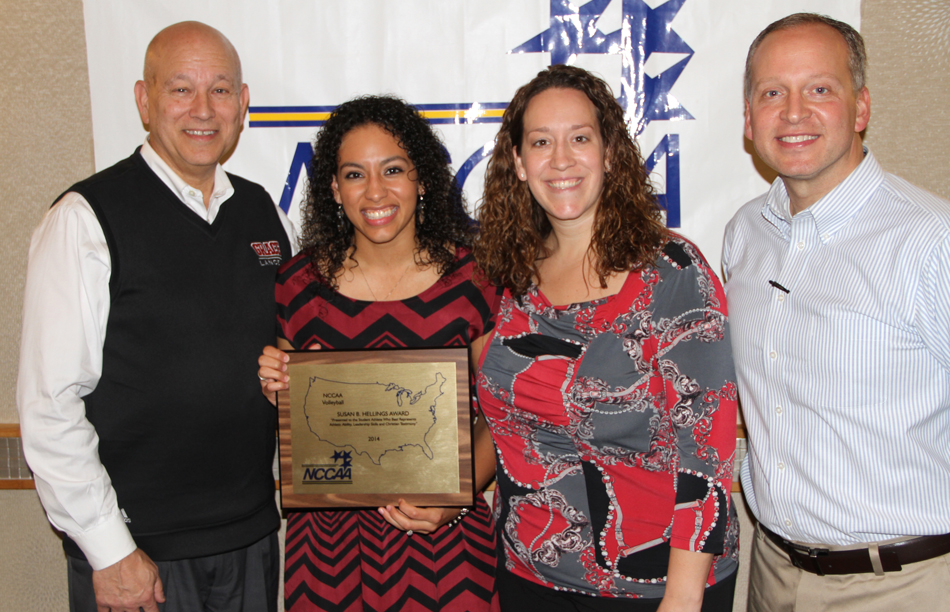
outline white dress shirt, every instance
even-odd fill
[[[86,419],[83,398],[95,389],[101,375],[103,346],[110,307],[110,253],[100,225],[87,200],[71,191],[49,210],[32,237],[25,290],[17,398],[24,453],[34,476],[36,488],[51,523],[75,541],[95,570],[113,565],[137,548],[124,522],[111,481],[98,456],[98,437],[92,424]],[[190,209],[210,224],[235,191],[220,164],[216,168],[213,195],[205,208],[202,192],[186,184],[155,152],[146,141],[139,152],[150,168]],[[295,231],[283,211],[277,210],[293,249],[296,245]]]
[[[868,151],[863,161],[848,178],[812,206],[792,217],[783,180],[777,178],[768,193],[743,206],[726,228],[723,259],[741,401],[749,435],[749,453],[741,471],[743,489],[756,519],[773,531],[793,541],[843,545],[902,536],[950,533],[950,203],[883,171]]]

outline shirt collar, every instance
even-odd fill
[[[214,220],[221,205],[233,195],[234,189],[226,173],[220,164],[216,164],[214,182],[214,188],[207,209],[204,205],[203,195],[200,190],[189,185],[160,157],[150,145],[147,137],[139,152],[149,167],[183,203],[210,222]]]
[[[847,224],[869,200],[874,191],[879,187],[884,178],[883,170],[869,149],[864,147],[864,158],[859,165],[849,176],[811,206],[795,216],[813,220],[822,243],[827,243],[835,233]],[[783,180],[778,176],[771,186],[762,209],[762,216],[780,231],[788,239],[792,220],[789,203],[789,197]]]

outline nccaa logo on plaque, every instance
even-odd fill
[[[351,451],[336,451],[331,458],[334,463],[322,464],[306,464],[302,466],[304,469],[303,484],[338,484],[349,485],[353,484]]]

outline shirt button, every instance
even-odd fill
[[[778,465],[779,470],[784,470],[785,468],[785,466],[783,462],[779,462]]]
[[[791,520],[789,519],[785,519],[785,525],[788,527],[790,527],[792,524]]]
[[[800,251],[801,250],[805,248],[805,242],[803,241],[801,241],[797,243],[797,247]]]
[[[777,406],[775,410],[776,413],[778,414],[782,414],[783,410],[784,409],[780,406]]]
[[[777,358],[777,354],[774,350],[769,353],[769,357],[773,360],[774,360]]]
[[[785,298],[785,294],[781,292],[779,292],[777,296],[777,300],[780,302],[784,302]]]

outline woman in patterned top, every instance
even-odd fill
[[[475,230],[452,174],[446,150],[425,120],[404,101],[389,97],[362,97],[340,105],[317,137],[305,205],[301,253],[280,269],[276,292],[280,333],[278,348],[267,347],[259,360],[262,388],[273,402],[276,391],[287,389],[287,355],[281,349],[358,349],[384,347],[472,346],[473,357],[478,355],[500,297],[500,289],[475,281],[471,246]],[[404,502],[370,511],[288,512],[285,578],[286,610],[481,610],[498,609],[494,586],[495,538],[491,515],[480,493],[470,514],[459,508],[420,508]],[[480,491],[494,474],[493,450],[483,418],[474,426],[476,483]]]
[[[519,90],[506,111],[486,173],[476,257],[488,277],[506,288],[494,330],[483,352],[477,382],[480,407],[489,424],[497,451],[496,522],[504,549],[504,568],[497,577],[502,609],[544,605],[546,610],[731,610],[737,564],[737,522],[729,505],[738,403],[722,287],[695,246],[665,228],[637,148],[626,129],[624,113],[604,81],[576,67],[552,66]]]

